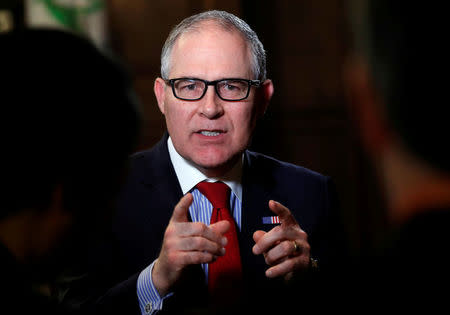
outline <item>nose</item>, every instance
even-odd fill
[[[219,98],[215,91],[214,86],[208,86],[206,93],[203,98],[199,101],[200,105],[200,114],[210,119],[214,119],[219,117],[223,115],[224,111],[223,105],[223,101]]]

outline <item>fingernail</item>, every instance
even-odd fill
[[[252,249],[253,253],[258,254],[259,248],[256,244],[255,247],[254,245]]]
[[[221,248],[220,252],[222,256],[225,255],[226,249],[225,248]]]
[[[266,271],[266,276],[268,277],[272,277],[273,272],[270,270],[270,269]]]
[[[221,240],[222,246],[226,246],[226,245],[228,241],[226,237],[223,237]]]

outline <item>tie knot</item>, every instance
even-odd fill
[[[228,208],[228,202],[230,194],[230,189],[227,185],[222,182],[213,182],[215,183],[207,182],[201,182],[196,185],[196,187],[212,204],[214,208]]]

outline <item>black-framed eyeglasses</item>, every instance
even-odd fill
[[[193,101],[200,100],[206,93],[208,86],[213,85],[219,98],[225,101],[238,101],[246,99],[249,95],[251,86],[259,87],[262,81],[258,80],[251,80],[236,78],[232,78],[210,81],[194,78],[177,78],[173,79],[165,80],[166,83],[171,85],[173,93],[175,97],[182,100]]]

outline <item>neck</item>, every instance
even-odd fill
[[[231,170],[237,166],[238,158],[236,157],[237,158],[233,158],[233,160],[228,162],[225,164],[217,167],[211,168],[198,168],[200,172],[204,173],[203,174],[209,178],[223,178],[226,174],[230,173]]]

